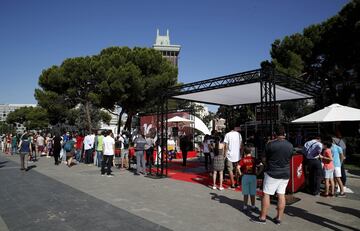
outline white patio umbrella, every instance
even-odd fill
[[[347,121],[360,121],[360,109],[350,107],[341,105],[339,104],[333,104],[331,105],[326,107],[322,109],[305,116],[292,121],[292,123],[317,123],[326,122]]]
[[[166,122],[172,122],[176,123],[183,122],[193,122],[193,121],[182,117],[176,116],[173,117],[167,120],[169,121]]]

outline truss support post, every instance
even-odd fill
[[[161,131],[161,115],[163,112],[161,111],[161,107],[158,103],[157,108],[157,116],[156,120],[157,138],[156,146],[157,150],[156,161],[156,175],[159,175],[159,169],[160,171],[159,164],[161,161],[161,141],[160,137]]]
[[[166,113],[165,118],[165,142],[164,140],[165,146],[165,175],[168,176],[168,147],[167,143],[168,139],[168,110],[169,112],[168,107],[168,97],[166,97],[165,100],[165,109]]]
[[[164,114],[168,112],[165,112],[164,101],[165,97],[163,97],[161,101],[161,125],[160,136],[160,140],[161,146],[160,144],[161,152],[160,170],[160,175],[162,178],[164,171],[164,154],[165,148],[164,150],[165,142],[165,138],[164,134],[165,126],[165,116]]]
[[[265,125],[265,136],[271,135],[273,134],[274,126],[275,122],[276,124],[276,96],[275,79],[274,72],[273,68],[268,67],[261,69],[260,79],[261,107],[260,112],[261,110],[261,122],[264,127]]]

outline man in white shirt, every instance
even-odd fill
[[[226,167],[229,173],[231,182],[231,189],[235,189],[234,172],[233,174],[234,167],[238,162],[241,158],[242,140],[242,138],[240,132],[240,127],[234,127],[234,129],[229,132],[225,135],[224,142],[225,143],[224,152],[226,155]]]
[[[85,164],[91,166],[92,160],[91,162],[94,149],[94,137],[89,133],[85,136],[84,141],[85,159]]]
[[[39,132],[38,135],[36,139],[36,150],[37,156],[41,156],[43,153],[45,146],[45,140],[43,136],[42,136]]]
[[[103,157],[101,170],[101,174],[102,176],[105,175],[105,166],[106,164],[107,168],[106,170],[108,178],[113,176],[111,173],[111,166],[113,162],[113,158],[115,153],[115,141],[113,137],[111,135],[111,131],[106,131],[105,134],[105,138],[103,138]]]

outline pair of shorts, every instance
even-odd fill
[[[38,152],[43,152],[44,150],[44,146],[40,145],[42,146],[38,146]]]
[[[256,191],[257,181],[256,175],[250,175],[246,174],[244,175],[243,175],[241,180],[242,186],[242,194],[245,195],[249,195],[254,196],[256,195]]]
[[[226,158],[226,167],[228,172],[233,172],[233,168],[234,169],[236,164],[238,163],[236,162],[232,162]]]
[[[121,149],[121,158],[128,158],[129,151],[127,150],[129,149]]]
[[[274,195],[276,191],[277,194],[285,194],[286,189],[289,179],[277,179],[270,176],[266,173],[264,173],[263,192],[269,195]]]
[[[73,157],[74,153],[73,151],[69,151],[71,152],[66,152],[66,157]]]
[[[327,179],[333,179],[334,175],[334,169],[328,169],[330,170],[325,169],[324,172],[324,178]]]
[[[334,177],[338,178],[342,177],[341,171],[341,167],[335,167],[334,170]]]

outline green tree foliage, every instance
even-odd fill
[[[216,116],[219,118],[224,118],[226,119],[227,127],[226,125],[228,131],[234,128],[234,126],[239,126],[244,123],[253,120],[255,116],[254,111],[255,113],[255,109],[254,105],[249,105],[245,106],[238,106],[232,107],[220,106],[217,111]]]
[[[203,117],[202,120],[203,121],[205,125],[209,125],[209,123],[213,120],[217,118],[217,117],[216,113],[209,111],[209,114]]]
[[[5,122],[1,121],[0,122],[0,135],[5,134],[11,133],[14,134],[15,132],[15,127]]]
[[[272,44],[271,51],[272,62],[277,70],[290,76],[300,78],[305,81],[317,82],[322,84],[322,93],[319,92],[318,106],[321,107],[336,102],[347,105],[349,105],[350,101],[358,107],[360,106],[360,80],[359,80],[360,66],[360,1],[353,0],[344,7],[338,14],[322,23],[305,28],[302,33],[297,33],[293,35],[287,36],[281,40],[277,40]]]
[[[152,49],[146,48],[110,47],[101,51],[99,55],[66,59],[60,66],[54,66],[44,71],[39,78],[39,84],[42,89],[35,89],[35,96],[39,104],[46,109],[49,114],[51,123],[54,124],[67,122],[76,123],[73,109],[78,105],[80,110],[79,116],[85,116],[80,121],[86,125],[86,130],[90,130],[97,126],[98,119],[95,118],[98,115],[104,119],[106,117],[104,113],[99,112],[100,107],[111,111],[116,105],[122,108],[121,114],[126,113],[129,115],[128,128],[131,123],[131,117],[142,110],[158,104],[161,93],[168,87],[176,84],[177,69],[170,64],[167,60],[163,59],[160,53]]]
[[[79,107],[72,109],[68,111],[67,120],[67,124],[71,126],[75,126],[77,131],[87,131],[88,127],[88,124],[86,120],[86,116],[85,107],[81,104]],[[91,123],[91,127],[95,129],[99,129],[100,122],[102,122],[106,124],[109,124],[111,119],[111,115],[109,113],[95,107],[91,105],[89,108],[90,115],[92,124]]]
[[[175,85],[177,77],[177,69],[169,62],[157,51],[147,48],[138,48],[130,49],[126,47],[111,47],[103,50],[100,54],[101,60],[105,63],[106,77],[101,84],[101,88],[104,96],[103,101],[107,101],[111,97],[116,100],[112,102],[112,106],[117,105],[122,108],[120,115],[124,113],[128,114],[128,120],[125,128],[130,129],[132,116],[139,112],[148,110],[159,104],[161,95],[167,88]]]
[[[9,124],[14,124],[18,123],[22,124],[28,129],[42,129],[47,128],[49,124],[48,115],[46,110],[40,107],[22,107],[12,112],[8,114],[6,122]]]
[[[291,122],[291,121],[296,119],[304,115],[309,114],[312,112],[313,107],[310,105],[309,105],[308,101],[304,100],[305,101],[289,102],[285,102],[281,103],[281,109],[282,113],[280,117],[281,121],[287,122]]]

